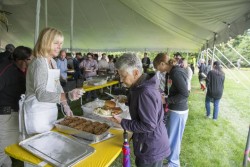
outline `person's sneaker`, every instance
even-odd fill
[[[211,119],[211,117],[209,116],[204,116],[208,119]]]
[[[217,121],[217,119],[213,119],[213,121]]]

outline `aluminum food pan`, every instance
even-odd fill
[[[92,121],[92,122],[96,122],[105,123],[109,125],[109,127],[106,132],[103,133],[99,135],[97,135],[83,131],[78,130],[70,127],[59,124],[59,122],[61,122],[64,118],[57,120],[54,124],[56,127],[58,131],[69,134],[89,140],[94,142],[98,142],[102,140],[103,138],[109,134],[109,130],[112,126],[112,124],[107,122],[101,121],[99,121],[83,117],[78,117],[80,118],[84,118],[84,119]]]
[[[37,156],[55,166],[65,167],[72,166],[77,163],[91,154],[95,152],[94,148],[85,144],[80,143],[76,141],[65,136],[55,132],[50,131],[32,137],[23,141],[19,143],[20,146]]]

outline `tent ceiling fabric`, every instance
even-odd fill
[[[187,50],[191,51],[199,49],[207,43],[212,46],[215,32],[219,34],[216,42],[224,41],[241,33],[250,27],[250,0],[211,0],[207,1],[201,0],[74,0],[74,33],[73,48],[89,51],[101,51],[118,50],[122,51],[131,50],[165,50],[170,49],[183,51]],[[12,43],[16,45],[25,45],[30,47],[34,47],[35,18],[36,0],[0,0],[1,9],[13,13],[7,16],[9,24],[9,31],[8,33],[0,23],[0,33],[1,47],[8,43]],[[65,37],[64,45],[65,49],[70,47],[70,10],[71,0],[48,0],[48,25],[60,29],[63,33]],[[41,0],[40,25],[40,31],[45,25],[44,0]],[[230,23],[230,29],[227,28]]]

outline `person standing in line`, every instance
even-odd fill
[[[68,71],[67,65],[66,52],[65,50],[61,50],[59,54],[59,57],[56,62],[57,62],[57,68],[60,69],[60,82],[62,87],[65,87],[67,83],[67,69]]]
[[[136,55],[129,53],[125,53],[116,61],[115,66],[117,69],[120,76],[121,82],[126,85],[129,89],[129,93],[128,100],[129,110],[132,120],[122,119],[118,116],[113,116],[121,125],[123,129],[128,130],[133,132],[133,141],[134,153],[136,158],[135,163],[137,167],[162,167],[164,159],[169,155],[170,151],[168,139],[167,130],[163,122],[163,115],[164,115],[160,92],[158,91],[159,85],[159,81],[156,75],[150,76],[143,72],[142,62]]]
[[[91,77],[93,77],[97,75],[98,68],[98,64],[96,60],[93,59],[93,57],[92,53],[87,53],[87,59],[82,61],[79,66],[81,70],[82,69],[83,69],[85,78],[87,79]]]
[[[184,60],[183,63],[183,68],[188,77],[188,91],[191,92],[191,82],[193,74],[192,70],[191,69],[188,65],[188,64],[187,60]]]
[[[217,120],[218,119],[219,107],[219,103],[223,93],[224,87],[225,74],[224,73],[221,68],[220,63],[217,61],[216,60],[213,64],[213,70],[211,70],[208,74],[206,79],[207,91],[205,102],[206,111],[206,115],[209,119],[210,115],[210,102],[212,101],[214,105],[213,114],[213,120]]]
[[[109,64],[107,60],[106,53],[103,53],[102,56],[101,60],[98,61],[98,75],[103,75],[107,74],[107,72],[109,68]]]
[[[4,149],[7,146],[18,142],[19,132],[19,126],[18,113],[19,109],[18,102],[20,98],[21,94],[24,94],[26,89],[25,84],[26,70],[30,61],[32,51],[29,47],[19,46],[13,51],[13,62],[7,61],[3,64],[1,64],[0,71],[0,166],[7,167],[11,167],[12,163],[10,157],[5,154]]]
[[[111,74],[115,74],[116,69],[115,68],[114,61],[113,63],[114,58],[112,56],[109,60],[109,66],[108,73]]]
[[[212,67],[211,62],[212,64],[212,60],[210,59],[209,58],[206,68],[206,73],[205,74],[207,75],[211,69]]]
[[[198,66],[199,70],[198,76],[201,88],[203,91],[206,89],[205,81],[207,76],[206,71],[207,69],[205,64],[205,60],[204,59],[200,59],[199,63],[200,61],[200,65],[199,68]]]
[[[12,59],[12,55],[15,48],[16,47],[12,44],[7,44],[5,47],[5,51],[1,53],[0,54],[0,65],[6,61],[7,60],[11,60]]]
[[[142,58],[142,62],[144,71],[144,73],[146,73],[148,68],[149,68],[151,62],[147,55],[146,51],[144,54],[144,58]]]
[[[190,68],[191,68],[193,75],[195,72],[194,64],[192,64],[194,63],[190,64]]]
[[[157,75],[160,82],[159,90],[162,95],[164,96],[168,96],[169,85],[168,81],[169,77],[169,75],[166,71],[166,66],[164,61],[165,59],[165,55],[168,56],[168,54],[166,53],[158,53],[154,60],[153,61],[154,68],[157,70],[156,75]],[[164,111],[164,123],[166,124],[169,117],[168,106],[165,104],[163,104]]]
[[[182,55],[178,52],[177,51],[174,55],[175,60],[176,60],[178,65],[183,68],[183,62]]]
[[[91,53],[87,53],[87,59],[82,61],[79,66],[83,71],[84,76],[87,81],[93,79],[91,78],[97,75],[98,66],[97,61],[93,59],[93,54]],[[97,95],[96,90],[92,90],[94,91],[90,91],[86,93],[86,101],[90,101],[92,96],[95,100],[97,97]]]
[[[55,60],[53,58],[57,56],[62,48],[63,40],[64,38],[62,32],[54,28],[47,27],[40,32],[39,36],[34,48],[33,53],[34,58],[29,66],[27,73],[26,82],[26,88],[25,99],[23,103],[23,115],[24,129],[21,129],[28,135],[32,135],[45,132],[51,130],[54,126],[53,124],[57,119],[58,114],[57,103],[62,104],[63,110],[67,116],[72,116],[73,114],[70,108],[67,103],[67,99],[71,100],[76,100],[80,98],[83,93],[83,89],[74,89],[67,93],[64,92],[60,84],[60,71],[57,67]]]
[[[171,81],[172,84],[169,90],[169,94],[168,97],[162,96],[162,98],[163,104],[167,104],[168,106],[169,117],[166,124],[170,144],[171,152],[170,156],[168,158],[168,166],[171,167],[179,167],[180,165],[180,158],[181,144],[184,131],[186,123],[188,116],[188,98],[189,94],[188,89],[188,78],[183,68],[180,67],[177,63],[175,59],[171,59],[166,55],[162,54],[158,54],[155,59],[161,60],[161,68],[168,73],[169,73],[169,78],[172,82]]]
[[[67,68],[72,70],[73,68],[74,70],[73,59],[70,53],[66,53],[67,64]]]
[[[74,60],[73,58],[73,62],[74,72],[75,70],[74,75],[74,79],[76,82],[76,88],[77,86],[77,82],[81,75],[80,65],[82,57],[81,53],[76,53],[75,56]]]

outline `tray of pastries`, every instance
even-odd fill
[[[74,116],[75,117],[66,117],[62,119],[57,120],[55,123],[55,125],[58,131],[73,135],[79,137],[96,142],[97,142],[103,139],[109,132],[109,130],[112,125],[107,122],[106,123],[102,122],[87,118]]]

